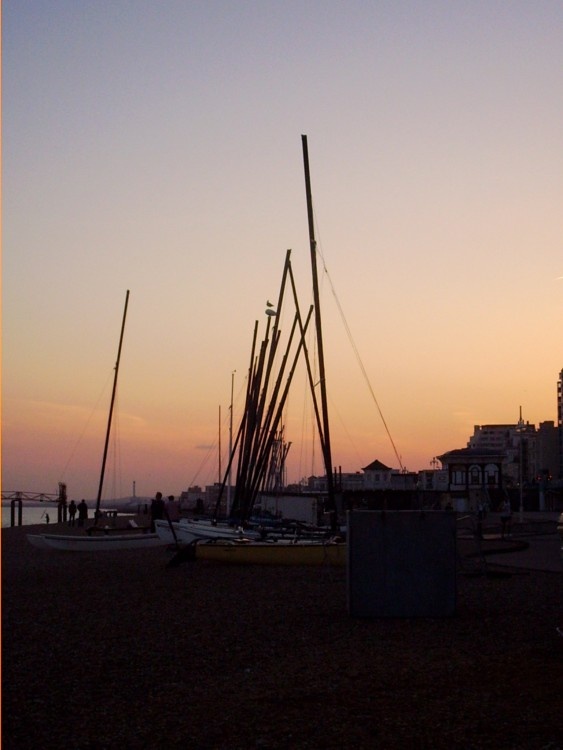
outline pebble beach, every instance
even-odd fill
[[[475,541],[460,541],[456,615],[447,618],[359,619],[348,615],[346,569],[224,566],[200,560],[167,567],[173,553],[165,548],[89,553],[62,553],[34,548],[26,540],[27,533],[45,533],[45,526],[2,529],[2,749],[60,748],[97,750],[163,748],[244,750],[254,748],[396,748],[552,750],[563,747],[563,639],[556,628],[563,626],[562,572],[559,540],[554,526],[525,533],[526,549],[510,551],[510,543],[498,540],[482,543],[488,553],[486,569],[474,565]],[[49,533],[65,533],[66,528],[51,524]]]

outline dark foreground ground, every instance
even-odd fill
[[[553,750],[563,747],[563,639],[555,629],[563,624],[559,546],[554,525],[527,538],[530,545],[524,552],[489,556],[488,575],[465,554],[475,549],[471,540],[461,540],[456,616],[442,619],[352,619],[346,612],[346,570],[228,567],[197,562],[166,569],[170,553],[163,549],[101,553],[60,553],[32,548],[24,538],[30,527],[2,531],[2,586],[3,750],[58,748],[77,750],[168,748],[312,748],[475,748]],[[504,543],[489,541],[484,546],[491,549]]]

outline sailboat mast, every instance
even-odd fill
[[[323,433],[320,437],[326,473],[329,509],[333,516],[333,525],[335,522],[334,513],[336,509],[330,439],[324,355],[318,280],[316,244],[314,229],[314,223],[308,153],[307,136],[302,134],[302,141],[305,179],[311,259],[316,331],[319,363]]]
[[[129,296],[130,292],[127,289],[118,349],[110,407],[106,432],[100,479],[96,503],[95,520],[96,524],[100,514],[100,508],[105,470],[111,427],[116,391],[119,367],[126,318]]]
[[[232,463],[231,458],[233,450],[233,405],[234,383],[234,377],[237,370],[233,370],[231,374],[231,390],[229,416],[229,460],[227,476],[227,493],[226,516],[228,518],[230,514],[231,504],[231,487],[232,475],[231,471],[232,467]]]
[[[218,483],[221,483],[222,475],[222,471],[221,450],[222,449],[221,442],[221,407],[219,404],[218,421]]]

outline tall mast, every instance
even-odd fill
[[[229,421],[229,460],[227,476],[227,495],[226,516],[228,519],[231,508],[231,487],[232,475],[231,471],[232,467],[232,462],[231,458],[233,450],[233,405],[234,383],[234,377],[237,370],[233,370],[231,374],[231,393],[230,398]]]
[[[129,296],[130,292],[127,289],[124,309],[115,370],[111,400],[107,426],[100,479],[97,497],[95,516],[95,523],[97,523],[100,513],[100,507],[106,463],[112,420],[113,410],[115,399],[118,375],[121,353]]]
[[[332,513],[332,520],[333,526],[336,521],[335,515],[336,505],[335,501],[329,426],[326,381],[325,368],[318,280],[316,244],[314,229],[314,223],[307,140],[307,135],[302,135],[302,140],[307,206],[311,261],[315,315],[315,322],[319,363],[323,432],[320,436],[326,474],[329,509]]]
[[[219,404],[218,419],[218,483],[221,484],[222,474],[221,449],[221,407]]]

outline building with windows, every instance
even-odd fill
[[[401,471],[388,467],[378,460],[375,460],[361,470],[364,472],[363,479],[363,490],[385,490],[389,489],[400,490],[411,490],[416,488],[418,483],[418,473],[412,472]]]
[[[515,486],[521,483],[532,484],[539,481],[540,477],[559,478],[559,457],[560,431],[552,421],[541,422],[538,428],[520,418],[517,423],[507,424],[475,426],[474,431],[468,442],[467,448],[479,451],[494,451],[503,455],[502,468],[503,483],[507,486]]]
[[[483,489],[502,489],[504,485],[503,478],[503,465],[506,456],[504,451],[487,448],[480,449],[475,447],[468,447],[461,449],[455,449],[438,456],[448,474],[448,488],[452,491],[463,491]]]
[[[475,425],[473,434],[469,439],[467,447],[477,449],[481,449],[501,451],[505,450],[517,426],[513,424],[490,424],[488,425]]]
[[[536,442],[536,456],[537,474],[536,479],[539,481],[551,481],[561,477],[558,470],[559,462],[560,430],[553,421],[540,422],[537,433]]]
[[[453,499],[456,509],[465,509],[484,499],[495,506],[509,492],[522,494],[522,490],[545,497],[547,506],[554,504],[550,498],[556,497],[563,501],[563,368],[559,374],[557,384],[557,424],[553,421],[542,421],[538,427],[523,420],[521,411],[518,421],[513,423],[474,425],[474,433],[469,437],[466,447],[448,451],[430,461],[432,468],[416,472],[394,469],[376,459],[359,471],[345,473],[339,468],[334,476],[336,488],[342,493],[357,494],[397,491],[397,495],[412,495],[417,503],[424,494],[438,493]],[[221,492],[221,512],[226,509],[226,497],[218,483],[204,488],[192,486],[180,496],[182,509],[208,513],[214,511]],[[288,485],[283,489],[296,495],[324,495],[327,491],[326,476],[308,476],[295,485]],[[544,501],[540,499],[539,504],[540,509]]]

